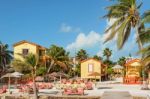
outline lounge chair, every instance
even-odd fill
[[[0,94],[6,93],[7,92],[6,89],[0,89]]]
[[[84,95],[84,89],[83,88],[79,88],[75,89],[67,88],[69,89],[64,89],[64,90],[63,94],[68,95]]]
[[[86,89],[88,90],[92,90],[93,88],[92,83],[88,82],[86,85]]]

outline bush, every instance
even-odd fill
[[[36,70],[36,74],[37,76],[41,76],[45,74],[46,72],[46,68],[42,66],[40,67]]]

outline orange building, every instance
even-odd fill
[[[141,82],[141,76],[142,66],[140,62],[141,62],[140,59],[130,59],[126,61],[125,68],[125,72],[124,83],[127,84],[140,84]]]

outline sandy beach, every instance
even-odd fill
[[[91,99],[94,99],[95,96],[95,99],[98,98],[102,97],[105,92],[117,92],[115,91],[122,92],[129,92],[129,94],[133,97],[135,98],[133,99],[150,99],[150,90],[141,90],[141,85],[133,85],[117,84],[112,84],[102,83],[98,83],[94,88],[93,90],[84,90],[85,95],[81,96],[76,96],[72,95],[74,96],[68,95],[62,95],[62,91],[64,90],[59,90],[54,87],[53,89],[40,89],[38,95],[38,96],[43,97],[55,97],[59,98],[60,96],[60,99],[63,97],[66,99],[66,98],[71,97],[73,98],[78,97],[86,98],[87,97],[91,97]],[[29,97],[25,99],[27,99],[32,96],[30,93],[30,95],[26,93],[18,93],[18,92],[14,90],[11,95],[7,93],[6,94],[2,94],[1,97],[8,96],[13,96],[17,97],[20,96],[25,97]],[[0,98],[3,99],[8,99],[6,98]],[[46,99],[48,98],[44,98],[42,99]]]

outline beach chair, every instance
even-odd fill
[[[78,94],[80,95],[84,95],[84,89],[82,88],[78,88],[77,91]]]
[[[68,95],[72,94],[72,89],[68,88],[66,90],[65,88],[63,94]]]
[[[90,83],[89,81],[86,85],[86,89],[88,90],[92,90],[93,88],[91,81]]]
[[[1,90],[0,88],[0,94],[6,93],[7,92],[6,89],[2,88]]]

